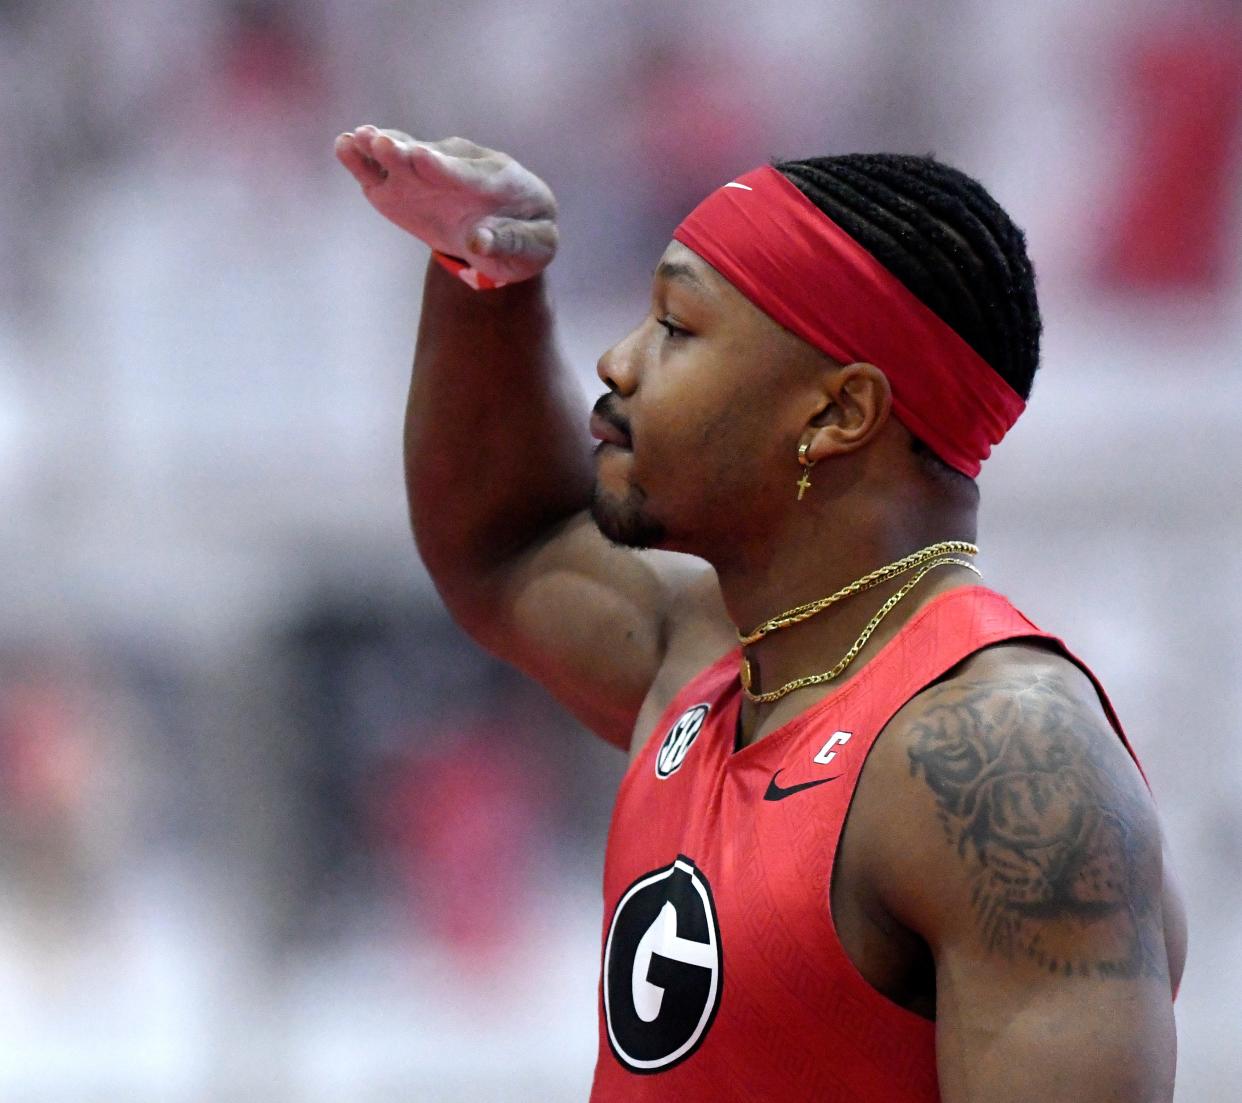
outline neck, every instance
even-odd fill
[[[876,569],[941,540],[975,540],[976,520],[973,504],[950,509],[926,509],[913,502],[906,509],[873,498],[836,515],[850,517],[847,529],[812,511],[788,513],[789,523],[764,540],[766,555],[746,556],[744,547],[716,564],[724,601],[734,623],[744,633],[789,608],[827,596]],[[771,632],[744,650],[757,679],[756,691],[767,692],[798,678],[830,669],[846,654],[875,612],[912,576],[911,572],[844,599],[803,622]],[[852,665],[833,683],[793,691],[780,701],[762,705],[744,701],[743,728],[754,738],[755,729],[770,719],[783,721],[852,676],[927,602],[944,591],[977,582],[976,576],[963,568],[950,566],[934,569],[886,615]]]
[[[712,556],[730,619],[744,632],[790,607],[821,598],[872,571],[924,547],[945,540],[975,541],[977,524],[974,506],[951,509],[894,509],[892,503],[871,503],[839,512],[849,517],[848,526],[810,510],[790,517],[788,523],[765,533],[759,548],[749,549],[743,541],[735,542],[728,555]],[[847,606],[844,602],[813,619],[829,621]]]

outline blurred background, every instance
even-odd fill
[[[603,840],[622,757],[584,734],[541,693],[479,652],[446,620],[407,537],[399,437],[426,250],[377,217],[331,156],[334,135],[366,120],[434,138],[458,133],[512,152],[551,182],[562,203],[562,252],[552,270],[567,357],[595,395],[594,360],[643,314],[649,273],[679,217],[710,188],[765,159],[878,149],[936,154],[982,178],[1030,235],[1046,319],[1046,353],[1029,412],[984,471],[982,541],[986,578],[1090,661],[1109,688],[1150,775],[1189,902],[1192,952],[1179,1003],[1179,1102],[1232,1098],[1242,1073],[1242,741],[1242,558],[1242,429],[1239,116],[1242,102],[1242,4],[1146,0],[660,2],[435,0],[0,0],[0,1098],[24,1103],[584,1100],[593,1065]],[[461,493],[491,472],[462,470]]]

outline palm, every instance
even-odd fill
[[[545,183],[510,157],[460,138],[422,143],[399,131],[363,127],[337,139],[337,156],[358,181],[370,203],[387,219],[441,252],[468,258],[474,267],[494,278],[510,281],[531,277],[550,261],[556,249],[555,199]]]

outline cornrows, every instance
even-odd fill
[[[976,180],[929,157],[892,154],[858,154],[779,162],[775,165],[804,195],[868,251],[971,346],[1024,398],[1029,396],[1038,361],[1041,324],[1033,271],[1022,232]]]

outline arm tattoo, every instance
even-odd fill
[[[971,901],[981,939],[990,952],[1068,976],[1121,977],[1164,976],[1167,969],[1160,925],[1160,846],[1146,799],[1133,775],[1117,768],[1114,733],[1078,702],[1057,677],[1032,673],[1001,681],[947,683],[932,692],[913,727],[909,754],[911,773],[922,776],[934,794],[943,828],[971,879]]]

